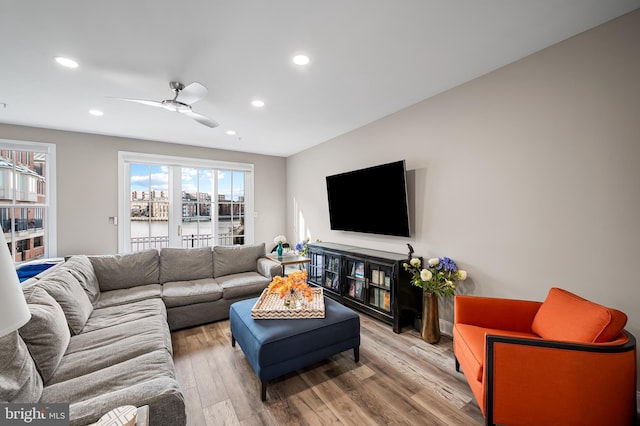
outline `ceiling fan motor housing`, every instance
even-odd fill
[[[179,82],[170,82],[169,84],[171,89],[178,92],[184,89],[185,85]]]
[[[177,101],[173,99],[168,99],[170,100],[163,100],[161,103],[163,107],[164,108],[170,111],[178,112],[182,113],[189,112],[193,109],[190,105]]]

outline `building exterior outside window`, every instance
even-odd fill
[[[49,204],[48,194],[46,194],[46,179],[49,163],[48,152],[7,149],[0,144],[0,223],[5,239],[14,259],[18,263],[32,260],[46,256],[47,232],[46,227]]]

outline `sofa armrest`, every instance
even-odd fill
[[[515,424],[525,418],[531,424],[632,424],[636,417],[636,339],[629,333],[622,333],[616,341],[604,344],[580,344],[546,340],[486,335],[487,346],[483,382],[485,386],[485,411],[487,424]]]
[[[541,302],[498,298],[471,296],[463,296],[457,295],[454,299],[454,324],[461,323],[472,325],[480,327],[531,333],[531,325],[536,314],[542,304]]]
[[[269,259],[265,257],[257,258],[257,269],[258,273],[266,277],[267,278],[272,279],[276,276],[283,276],[283,269],[282,265]]]

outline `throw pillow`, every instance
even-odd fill
[[[43,289],[35,286],[24,289],[25,298],[32,317],[19,331],[20,335],[26,344],[39,372],[44,382],[47,383],[57,368],[68,346],[70,339],[70,333],[64,313],[59,304]]]
[[[613,340],[621,331],[626,323],[626,316],[622,313],[582,298],[565,290],[557,288],[551,288],[544,302],[538,311],[532,323],[532,331],[543,338],[553,340],[581,343],[593,343]]]

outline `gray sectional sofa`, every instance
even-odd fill
[[[23,290],[33,318],[18,332],[0,338],[0,402],[68,402],[70,406],[70,425],[86,425],[96,421],[109,410],[122,405],[149,406],[150,424],[154,426],[178,426],[186,424],[184,400],[175,376],[170,331],[228,318],[230,306],[233,302],[258,296],[274,277],[282,274],[282,266],[265,258],[265,244],[255,245],[189,249],[167,248],[120,255],[90,256],[75,256],[24,284]]]

